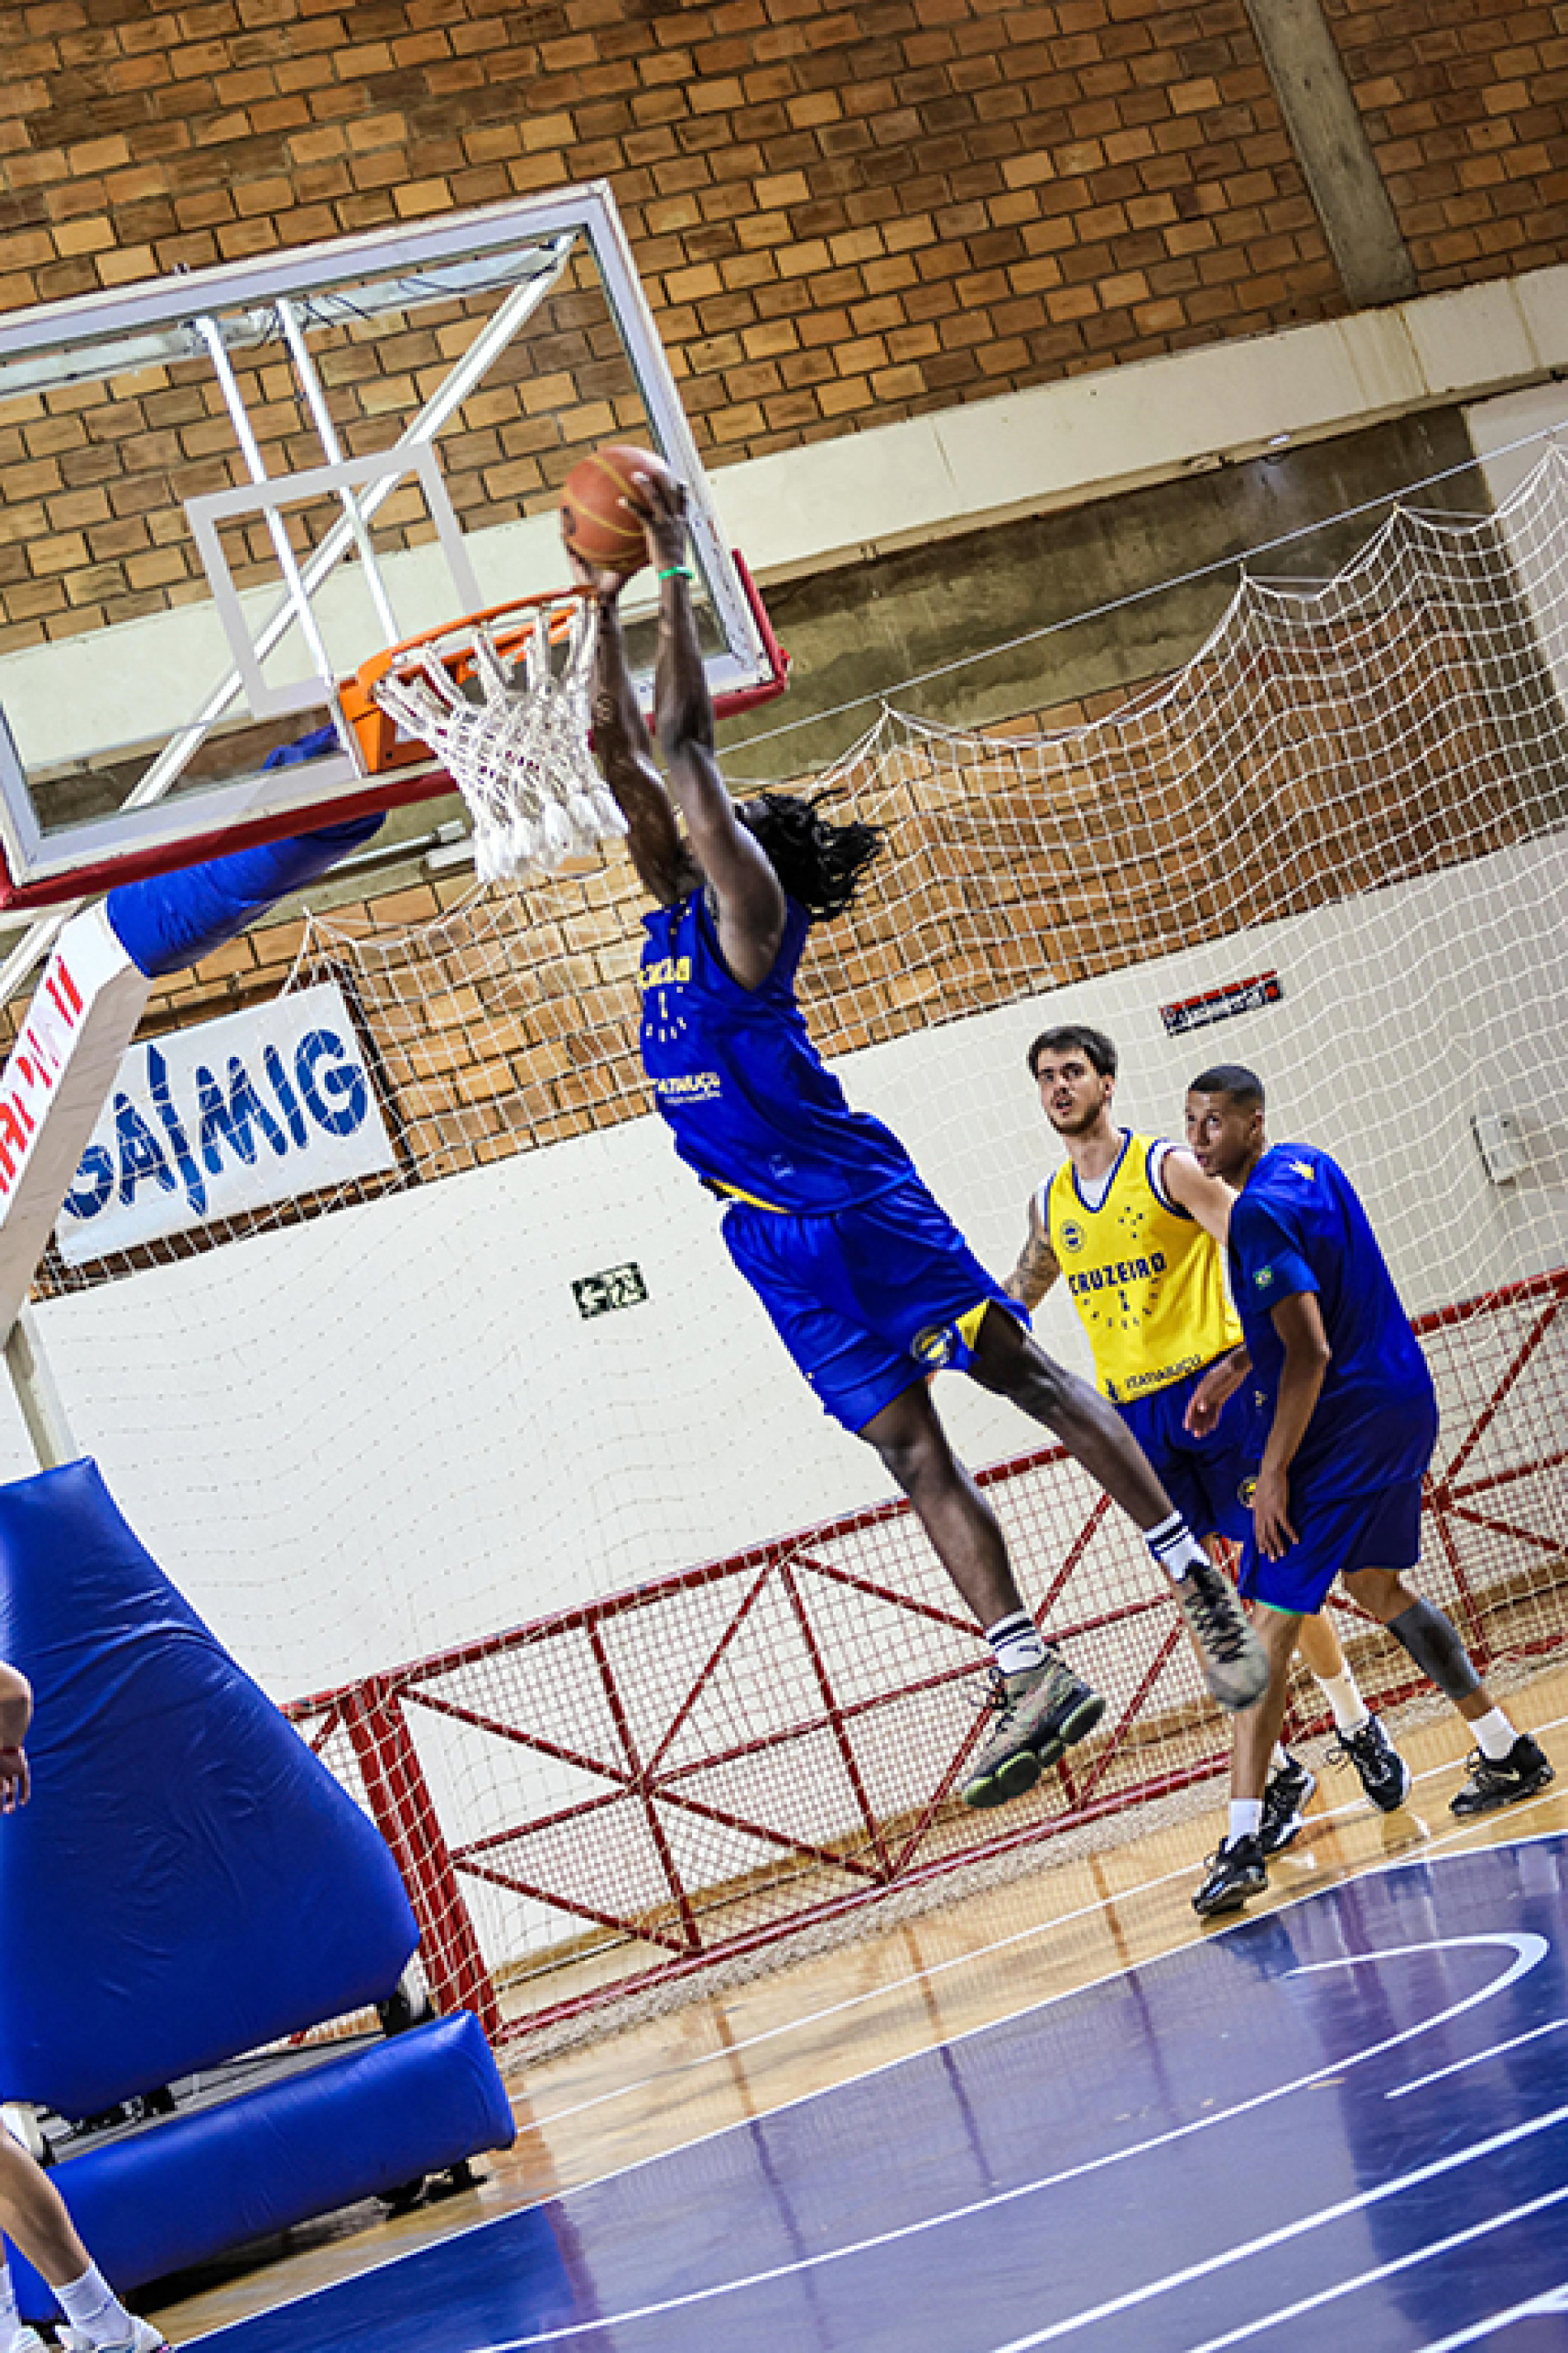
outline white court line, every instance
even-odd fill
[[[767,2043],[823,2023],[856,2009],[923,1986],[955,1968],[969,1968],[991,1957],[1106,1911],[1111,1905],[1128,1902],[1192,1875],[1194,1866],[1189,1862],[1089,1904],[876,1987],[728,2043],[671,2068],[658,2069],[566,2107],[529,2112],[532,2128],[542,2129],[648,2089],[679,2083],[704,2068],[723,2063]],[[1466,1822],[1425,1843],[1422,1852],[1429,1854],[1451,1841],[1478,1830],[1479,1821]],[[1351,1799],[1310,1819],[1319,1822],[1360,1812],[1362,1800]],[[1456,1766],[1452,1760],[1413,1777],[1413,1784],[1451,1773]],[[1398,1867],[1401,1862],[1419,1860],[1414,1854],[1371,1866],[1372,1871]],[[1568,1724],[1568,1715],[1536,1726],[1537,1732],[1549,1732]],[[1073,1990],[1086,1990],[1126,1971],[1118,1969]],[[1014,2015],[1025,2015],[1037,2005],[1027,2005]],[[1531,1808],[1550,1799],[1530,1800]],[[1308,1888],[1302,1894],[1321,1892]],[[1369,1875],[1358,1871],[1353,1877]]]
[[[1421,2090],[1494,2057],[1568,2026],[1568,2018],[1559,2018],[1521,2034],[1493,2045],[1426,2075],[1406,2083],[1386,2093],[1385,2099],[1394,2100]]]
[[[748,2131],[778,2116],[929,2056],[932,2051],[950,2049],[969,2040],[1133,1974],[1174,1961],[1198,1948],[1219,1944],[1252,1924],[1241,1917],[1140,1962],[1107,1971],[1101,1978],[1054,1992],[999,2020],[989,2021],[862,2071],[859,2074],[794,2095],[756,2116],[741,2116],[669,2149],[652,2152],[498,2215],[485,2217],[446,2234],[434,2244],[450,2245],[475,2233],[495,2230],[542,2208],[736,2134]],[[1350,1885],[1426,1864],[1427,1861],[1457,1859],[1438,1852],[1461,1837],[1472,1836],[1489,1824],[1484,1821],[1466,1823],[1425,1844],[1413,1854],[1385,1859],[1348,1873],[1345,1878],[1303,1889],[1256,1917],[1277,1917],[1340,1886]],[[266,2307],[262,2316],[336,2291],[406,2261],[419,2249],[403,2249],[366,2264],[324,2287],[306,2289]],[[1554,1789],[1520,1804],[1513,1812],[1516,1820],[1556,1799],[1561,1793]],[[1549,1831],[1509,1840],[1509,1848],[1563,1839],[1563,1831]],[[186,2343],[206,2343],[234,2324],[225,2324]],[[1554,1729],[1568,1722],[1568,1716],[1534,1728],[1540,1732]],[[1428,1768],[1428,1774],[1453,1769],[1449,1767]],[[746,2046],[736,2043],[726,2056]],[[1043,1931],[1056,1924],[1045,1923]],[[918,1972],[912,1982],[920,1982]]]
[[[840,2246],[642,2306],[488,2346],[482,2353],[517,2353],[713,2302],[724,2296],[805,2274],[980,2216],[1189,2139],[1397,2048],[1478,2007],[1536,1968],[1551,1950],[1548,1940],[1529,1931],[1500,1931],[1419,1942],[1381,1952],[1345,1957],[1344,1964],[1402,1958],[1410,1954],[1492,1946],[1513,1948],[1509,1967],[1487,1986],[1397,2033],[1238,2103],[1059,2171]],[[1347,2202],[1342,2211],[1350,2211],[1567,2119],[1568,2105],[1441,2159],[1414,2175]],[[1201,2266],[1102,2307],[1105,2313],[1119,2310],[1190,2275],[1195,2277],[1253,2251],[1247,2247],[1228,2249]],[[1045,2335],[1020,2342],[1040,2344],[1083,2321],[1102,2316],[1098,2310],[1054,2326]],[[1274,2243],[1316,2224],[1311,2217],[1255,2243]],[[1329,2220],[1342,2210],[1335,2207],[1318,2219]]]
[[[1354,2277],[1344,2279],[1311,2296],[1270,2312],[1202,2344],[1187,2348],[1187,2353],[1218,2353],[1346,2295],[1381,2282],[1568,2200],[1568,2184],[1557,2189]]]
[[[1460,2349],[1483,2342],[1486,2337],[1523,2319],[1568,2313],[1568,2281],[1554,2288],[1419,2349],[1421,2353],[1460,2353]]]
[[[1269,2252],[1321,2227],[1359,2212],[1568,2120],[1568,2105],[1457,2151],[1370,2190],[1342,2200],[1124,2295],[995,2348],[995,2353],[1027,2353],[1089,2326],[1133,2309],[1171,2290],[1208,2276],[1258,2253]],[[489,2353],[508,2353],[508,2348],[495,2347]]]
[[[1110,1902],[1125,1901],[1193,1874],[1190,1862],[1132,1886],[1116,1898],[1097,1900],[874,1988],[726,2044],[668,2069],[660,2069],[567,2107],[530,2113],[535,2130],[584,2114],[637,2092],[676,2083],[696,2072],[895,1994],[915,1989],[955,1968],[969,1967],[997,1954],[1103,1912]],[[1086,1990],[1091,1984],[1108,1981],[1103,1978],[1074,1990]],[[1126,1974],[1120,1968],[1107,1976]]]

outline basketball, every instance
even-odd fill
[[[628,445],[609,445],[579,460],[566,477],[560,502],[563,536],[567,546],[586,563],[630,576],[648,562],[643,529],[636,515],[620,502],[624,495],[634,491],[634,474],[668,475],[664,462],[650,450]]]

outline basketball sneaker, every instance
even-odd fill
[[[1223,1841],[1214,1854],[1206,1859],[1207,1875],[1192,1900],[1194,1911],[1202,1918],[1241,1910],[1248,1899],[1267,1890],[1267,1872],[1259,1839],[1248,1835],[1233,1841]]]
[[[1489,1759],[1478,1749],[1469,1756],[1470,1777],[1450,1801],[1450,1812],[1464,1820],[1492,1811],[1535,1794],[1555,1779],[1554,1767],[1542,1748],[1528,1734],[1520,1734],[1507,1757],[1498,1760]]]
[[[1270,1777],[1265,1790],[1258,1843],[1265,1859],[1283,1851],[1296,1840],[1304,1826],[1303,1810],[1317,1788],[1316,1777],[1304,1763],[1287,1753],[1287,1762]]]
[[[1250,1624],[1229,1578],[1210,1561],[1195,1562],[1173,1586],[1177,1599],[1198,1645],[1206,1681],[1216,1703],[1233,1713],[1247,1708],[1261,1696],[1268,1682],[1268,1662],[1262,1643]]]
[[[30,2327],[23,2326],[16,2330],[4,2349],[4,2353],[49,2353],[49,2348],[43,2338]]]
[[[1059,1761],[1066,1747],[1084,1738],[1099,1721],[1107,1706],[1104,1699],[1069,1668],[1060,1655],[1049,1650],[1042,1666],[1009,1675],[991,1669],[991,1691],[987,1704],[998,1712],[993,1734],[971,1762],[960,1791],[964,1803],[974,1808],[993,1808],[1024,1793],[1046,1768]]]
[[[1379,1812],[1391,1813],[1404,1804],[1412,1785],[1412,1773],[1379,1719],[1370,1714],[1364,1725],[1353,1731],[1337,1735],[1329,1753],[1331,1762],[1340,1767],[1348,1763],[1354,1767],[1367,1799]]]
[[[137,2317],[131,2338],[108,2342],[95,2338],[81,2331],[66,2327],[60,2332],[59,2344],[63,2353],[173,2353],[168,2341],[152,2323]]]

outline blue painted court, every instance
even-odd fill
[[[506,2353],[554,2344],[582,2353],[1012,2353],[1058,2344],[1099,2353],[1208,2353],[1233,2346],[1438,2353],[1483,2343],[1503,2353],[1561,2353],[1568,2344],[1568,1835],[1386,1868],[1217,1934],[1135,1969],[408,2257],[201,2341],[237,2353]]]

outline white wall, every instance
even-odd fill
[[[821,1518],[886,1492],[874,1458],[822,1417],[724,1254],[715,1205],[677,1166],[659,1124],[645,1119],[44,1305],[38,1323],[76,1430],[144,1541],[230,1647],[278,1696],[293,1696]],[[1413,1313],[1568,1260],[1568,845],[1530,847],[848,1057],[840,1067],[853,1100],[890,1119],[987,1262],[1003,1273],[1017,1252],[1027,1194],[1057,1157],[1022,1065],[1027,1042],[1047,1020],[1083,1017],[1111,1031],[1125,1056],[1120,1107],[1130,1124],[1173,1131],[1186,1081],[1211,1060],[1253,1062],[1271,1086],[1273,1132],[1336,1151],[1362,1187]],[[1163,1035],[1159,1005],[1272,966],[1283,976],[1284,1002],[1176,1041]],[[1016,1451],[1033,1434],[1014,1413],[954,1377],[940,1396],[961,1448],[976,1461]],[[1467,1124],[1480,1109],[1511,1109],[1525,1121],[1532,1168],[1514,1187],[1488,1185]],[[644,1270],[649,1303],[583,1323],[569,1282],[630,1258]],[[1070,1303],[1053,1297],[1039,1320],[1044,1344],[1080,1366],[1087,1360]],[[10,1402],[0,1434],[0,1476],[32,1467]]]

